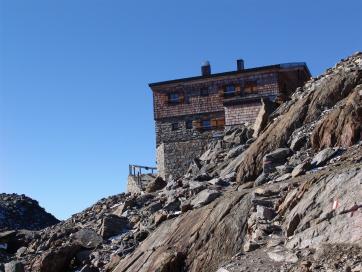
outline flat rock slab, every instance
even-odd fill
[[[206,205],[214,200],[220,196],[221,194],[220,192],[215,190],[206,189],[202,191],[196,196],[196,198],[191,201],[191,205],[196,208],[199,207]]]
[[[341,150],[338,148],[326,148],[315,155],[311,163],[312,166],[314,167],[318,167],[323,165],[324,164]]]

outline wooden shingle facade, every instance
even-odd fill
[[[166,178],[180,176],[185,173],[193,159],[201,154],[207,144],[219,135],[226,126],[235,126],[246,122],[250,123],[254,122],[261,106],[261,98],[266,98],[277,103],[287,100],[293,91],[309,79],[311,75],[305,63],[291,63],[266,66],[248,69],[244,69],[244,64],[243,60],[238,60],[236,71],[212,74],[210,64],[206,63],[201,67],[202,76],[179,79],[149,84],[153,92],[154,115],[156,130],[157,164],[160,175]]]

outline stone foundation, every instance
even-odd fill
[[[148,174],[143,174],[139,175],[135,175],[137,176],[131,175],[129,175],[128,178],[127,188],[127,192],[133,194],[138,194],[145,190],[146,187],[149,182],[155,179],[156,175]]]
[[[181,142],[165,143],[159,145],[157,149],[157,165],[158,171],[160,176],[165,179],[169,179],[171,175],[174,177],[178,177],[184,175],[188,169],[193,159],[200,156],[203,153],[206,146],[210,141],[210,139],[199,139],[197,140],[193,140]]]

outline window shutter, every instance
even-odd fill
[[[223,118],[219,118],[218,121],[218,126],[220,127],[221,126],[225,126],[225,119]]]
[[[185,99],[185,97],[184,93],[180,93],[179,96],[179,101],[180,103],[184,103]]]
[[[214,127],[212,128],[217,127],[217,122],[218,124],[217,119],[211,119],[211,127]]]
[[[192,123],[193,127],[197,129],[200,129],[201,127],[201,121],[199,120],[193,120]]]
[[[218,92],[220,97],[224,97],[224,90],[222,87],[221,90],[220,88]]]

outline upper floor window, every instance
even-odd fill
[[[206,88],[202,88],[200,91],[200,96],[209,96],[209,90]]]
[[[224,96],[226,97],[235,95],[236,91],[236,89],[234,85],[227,85],[226,87],[225,85],[224,92]]]
[[[245,82],[243,91],[246,93],[250,93],[256,90],[257,86],[257,81],[255,80],[250,80]]]
[[[210,119],[205,119],[207,120],[203,120],[202,119],[201,124],[202,129],[207,130],[207,129],[211,129],[212,128],[211,125]]]
[[[171,104],[177,104],[181,102],[180,95],[178,93],[174,92],[172,94],[171,92],[168,96],[168,102]]]

